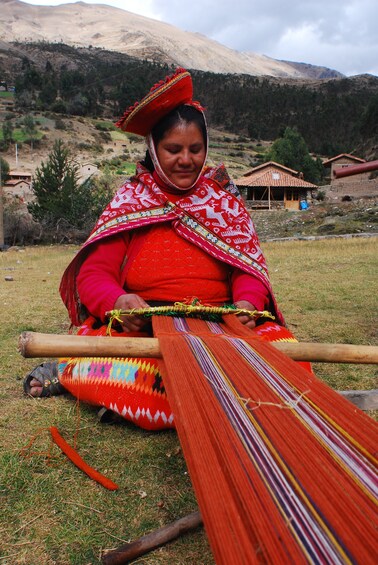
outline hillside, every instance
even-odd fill
[[[31,147],[29,143],[19,144],[17,156],[13,146],[1,154],[7,161],[12,169],[34,172],[47,158],[55,140],[62,139],[79,164],[91,163],[97,165],[101,172],[108,171],[112,174],[114,189],[121,185],[123,181],[134,169],[134,163],[144,156],[145,146],[142,138],[116,130],[110,121],[92,118],[51,116],[40,113],[34,115],[40,140]],[[273,240],[272,239],[333,236],[347,234],[378,233],[378,195],[365,199],[348,202],[312,201],[309,209],[304,211],[253,211],[252,215],[261,241]],[[224,162],[231,176],[236,179],[252,167],[270,146],[271,142],[258,142],[227,132],[210,129],[209,163],[213,165]]]
[[[58,42],[73,46],[99,48],[122,53],[139,59],[215,73],[247,74],[257,76],[265,76],[297,78],[334,78],[343,76],[340,72],[310,65],[302,65],[285,61],[279,61],[257,53],[235,51],[200,34],[187,32],[169,24],[141,16],[110,6],[78,2],[55,6],[35,6],[16,0],[2,0],[0,15],[0,41],[6,43],[15,42]]]
[[[293,239],[309,239],[329,237],[357,237],[361,235],[378,236],[378,195],[374,198],[349,202],[313,202],[307,211],[264,211],[252,211],[252,217],[261,241],[265,241]]]
[[[370,75],[332,79],[299,79],[213,73],[193,70],[192,74],[194,85],[194,96],[206,107],[209,123],[213,128],[255,140],[273,140],[280,136],[285,127],[296,128],[304,138],[312,153],[330,156],[344,152],[357,154],[366,159],[376,158],[378,143],[377,121],[378,101],[378,78]],[[16,87],[16,111],[22,114],[38,111],[51,112],[66,116],[100,117],[115,121],[127,107],[143,96],[152,85],[171,73],[174,67],[137,59],[125,54],[95,48],[76,48],[63,43],[19,43],[8,46],[0,43],[0,80]]]
[[[13,143],[6,151],[2,151],[0,155],[9,163],[11,169],[19,169],[34,172],[41,163],[47,159],[55,140],[61,139],[80,163],[95,163],[101,167],[108,163],[114,162],[115,168],[122,170],[121,161],[125,163],[134,163],[143,157],[145,152],[145,144],[143,138],[131,134],[127,134],[115,128],[112,121],[97,118],[68,116],[61,116],[57,114],[34,112],[33,116],[36,126],[36,133],[32,149],[30,143],[18,143],[17,156]],[[211,164],[225,163],[233,177],[239,177],[250,168],[252,164],[269,146],[270,142],[255,142],[231,133],[211,129],[210,135],[209,160]],[[1,115],[1,100],[0,96],[0,117]]]

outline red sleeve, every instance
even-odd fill
[[[241,300],[247,300],[255,306],[257,310],[263,310],[268,307],[270,300],[270,292],[260,280],[253,276],[245,273],[239,269],[234,269],[231,279],[231,283],[233,302],[235,303]]]
[[[122,234],[107,238],[94,245],[90,253],[81,266],[77,279],[77,286],[81,302],[92,315],[103,320],[105,319],[105,313],[113,308],[116,301],[126,291],[122,288],[121,281],[121,268],[127,252],[129,238],[127,234]]]

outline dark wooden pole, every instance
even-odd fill
[[[202,525],[202,519],[199,511],[196,511],[163,527],[148,534],[132,542],[126,544],[114,550],[106,551],[102,556],[102,563],[105,565],[121,565],[129,562],[160,546],[169,542],[177,538],[183,534],[191,531]]]

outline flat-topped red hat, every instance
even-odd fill
[[[153,86],[147,95],[126,110],[123,116],[115,125],[124,131],[137,134],[144,136],[148,135],[153,127],[166,115],[180,105],[185,104],[193,105],[202,111],[202,108],[199,103],[192,100],[193,92],[192,78],[189,72],[182,68],[178,68],[174,74],[169,76],[164,80]]]

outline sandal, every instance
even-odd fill
[[[31,386],[30,384],[33,379],[37,380],[42,386],[42,391],[38,398],[43,397],[47,397],[59,395],[65,393],[66,391],[59,381],[58,377],[57,362],[46,362],[34,368],[24,379],[23,386],[25,394],[30,395],[31,391]]]

